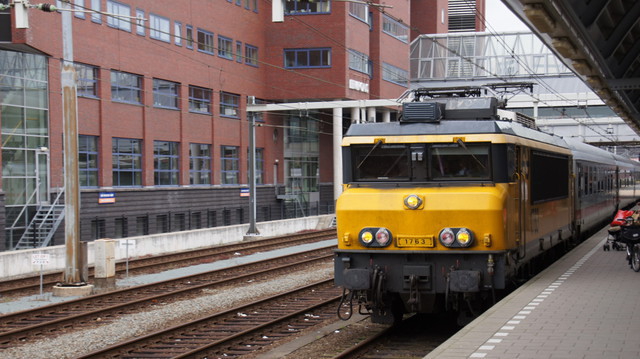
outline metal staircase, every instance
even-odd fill
[[[36,213],[32,219],[24,233],[14,248],[14,250],[42,247],[48,246],[65,215],[64,204],[60,204],[60,199],[64,191],[60,191],[53,204],[40,205]]]

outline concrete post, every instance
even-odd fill
[[[342,122],[343,112],[342,108],[333,108],[333,140],[334,164],[333,168],[334,176],[334,201],[337,200],[342,191],[342,153],[341,149],[342,133]]]

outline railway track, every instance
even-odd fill
[[[326,280],[285,293],[233,308],[177,326],[152,333],[145,336],[111,346],[88,354],[79,358],[137,358],[142,357],[165,358],[219,357],[230,358],[243,356],[257,351],[286,337],[299,334],[300,331],[335,317],[335,307],[341,295],[340,290],[333,285],[333,280]]]
[[[305,232],[245,242],[240,242],[208,248],[200,248],[195,250],[130,260],[128,264],[128,272],[130,276],[142,273],[149,273],[157,271],[203,263],[211,262],[233,256],[237,253],[245,255],[328,239],[335,238],[335,228],[310,232]],[[12,279],[0,282],[0,296],[7,298],[22,295],[32,295],[40,292],[40,275]],[[43,275],[43,287],[49,289],[60,281],[62,277],[62,271]],[[122,276],[126,271],[126,263],[122,261],[116,264],[116,274]],[[89,280],[93,279],[93,267],[89,267]]]
[[[29,310],[0,316],[0,349],[26,343],[36,338],[56,335],[72,329],[75,330],[96,325],[96,318],[100,318],[100,325],[125,314],[143,310],[157,303],[179,300],[199,295],[205,289],[219,288],[233,284],[265,279],[280,274],[289,273],[313,264],[332,260],[332,246],[232,267],[141,286],[132,287]]]

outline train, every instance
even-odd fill
[[[343,190],[336,203],[337,248],[335,252],[334,283],[345,291],[338,314],[344,319],[352,314],[355,306],[375,323],[394,323],[408,313],[458,312],[461,318],[473,317],[527,278],[547,266],[551,257],[558,257],[577,244],[584,236],[610,220],[617,210],[635,205],[639,193],[640,165],[637,161],[581,142],[540,131],[531,117],[505,109],[505,102],[495,96],[483,96],[483,92],[466,89],[459,93],[442,94],[426,89],[416,89],[410,101],[404,102],[398,121],[352,124],[342,139]]]

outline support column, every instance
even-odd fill
[[[351,108],[351,123],[360,123],[360,108],[358,107],[355,107]]]
[[[382,118],[382,122],[386,122],[386,123],[390,122],[391,114],[390,110],[386,108],[383,109]]]
[[[375,123],[376,121],[376,108],[374,107],[368,107],[367,110],[367,122],[370,122]]]
[[[338,199],[339,196],[342,192],[342,153],[341,149],[342,133],[342,122],[343,112],[342,108],[333,108],[333,158],[334,166],[333,164],[334,178],[334,201]],[[353,108],[352,111],[353,114]]]

